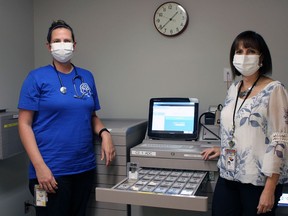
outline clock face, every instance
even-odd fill
[[[162,34],[166,36],[174,36],[179,34],[183,32],[187,26],[188,24],[188,15],[185,9],[179,4],[175,2],[166,2],[158,7],[155,12],[154,17],[154,24],[157,30]]]

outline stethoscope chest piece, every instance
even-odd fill
[[[74,88],[76,95],[74,95],[74,98],[78,98],[80,99],[84,97],[85,95],[83,92],[82,95],[78,95],[78,92],[77,91],[75,81],[76,83],[76,79],[79,79],[81,82],[80,88],[83,84],[89,85],[86,83],[84,83],[84,79],[79,75],[78,74],[75,66],[71,63],[71,64],[73,67],[75,71],[75,76],[72,80],[74,87]],[[60,81],[61,88],[60,86],[60,91],[62,94],[66,94],[67,93],[67,89],[63,84],[58,71],[54,63],[53,61],[53,63],[54,69],[58,77],[59,83]]]
[[[60,88],[60,92],[63,94],[66,94],[67,90],[67,88],[63,86]]]

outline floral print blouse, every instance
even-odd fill
[[[220,176],[226,179],[236,181],[243,183],[250,183],[259,186],[264,186],[266,181],[267,176],[271,176],[274,173],[280,174],[279,183],[288,183],[288,95],[286,90],[282,84],[278,81],[272,81],[255,96],[248,98],[241,107],[241,105],[244,99],[238,98],[235,116],[235,127],[234,138],[236,153],[236,167],[234,171],[231,171],[225,167],[225,152],[229,145],[231,138],[231,133],[233,125],[233,114],[239,86],[242,82],[236,82],[230,86],[221,114],[221,155],[218,162],[218,166],[220,170]]]

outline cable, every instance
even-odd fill
[[[221,138],[216,134],[208,128],[203,124],[202,124],[201,120],[203,116],[209,114],[210,115],[214,113],[209,112],[205,112],[201,114],[199,118],[199,123],[198,124],[204,128],[212,134],[218,139],[221,140]],[[200,127],[199,130],[200,132]]]

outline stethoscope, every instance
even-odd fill
[[[84,97],[85,93],[80,94],[79,95],[77,90],[76,87],[76,81],[78,78],[81,82],[80,86],[84,83],[84,79],[79,75],[75,66],[71,62],[71,66],[72,64],[74,71],[75,69],[75,75],[72,80],[73,86],[74,86],[74,90],[75,94],[74,93],[74,98],[76,98],[80,99]],[[67,93],[67,89],[63,84],[62,80],[59,74],[59,72],[56,67],[53,61],[53,65],[58,78],[59,82],[61,86],[60,88],[60,92],[63,94],[66,94]]]

